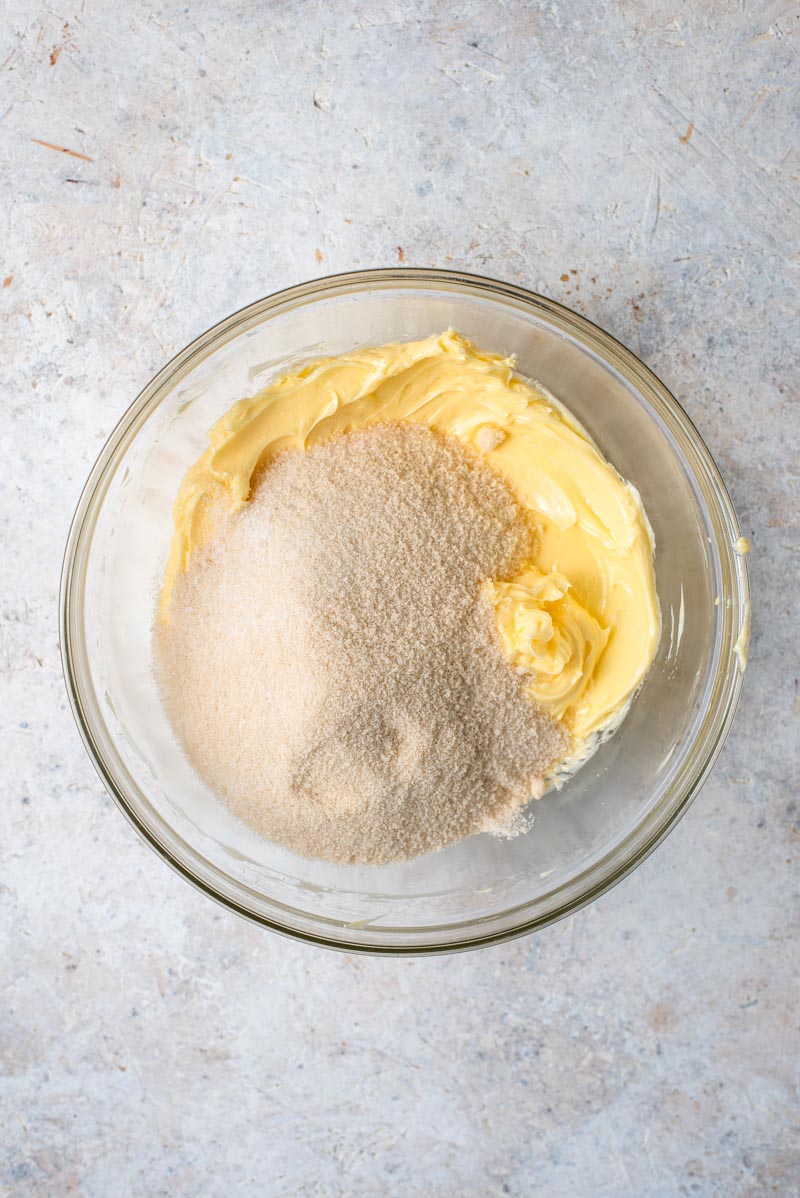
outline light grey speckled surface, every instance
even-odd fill
[[[306,3],[41,3],[10,0],[0,28],[0,189],[2,196],[0,495],[2,542],[2,1114],[0,1181],[11,1195],[341,1196],[720,1195],[800,1194],[798,1083],[798,724],[796,606],[798,563],[797,395],[798,71],[800,20],[791,4],[672,2],[434,3]],[[327,272],[400,262],[465,268],[528,284],[586,313],[638,352],[679,396],[717,457],[753,546],[754,634],[744,697],[730,741],[697,803],[665,845],[621,887],[546,934],[475,954],[416,961],[358,959],[288,943],[222,912],[157,861],[103,793],[72,725],[59,667],[56,621],[58,572],[69,519],[92,461],[118,417],[165,358],[226,313],[272,290]]]

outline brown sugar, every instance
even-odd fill
[[[534,533],[506,483],[459,442],[413,424],[384,424],[342,435],[304,452],[286,451],[259,476],[246,506],[221,518],[212,542],[196,553],[174,590],[168,620],[157,627],[156,651],[167,713],[194,768],[235,813],[264,836],[305,855],[334,861],[379,864],[435,850],[480,830],[515,831],[522,807],[543,790],[543,776],[567,752],[565,729],[533,703],[499,645],[483,580],[511,576],[533,554]]]

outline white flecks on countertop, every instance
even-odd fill
[[[0,34],[0,192],[2,207],[1,617],[3,1042],[1,1183],[14,1195],[400,1195],[741,1196],[800,1193],[797,982],[799,917],[797,582],[798,229],[799,13],[790,5],[678,3],[368,2],[323,6],[291,0],[100,5],[10,0]],[[686,406],[720,464],[747,538],[754,599],[751,655],[739,717],[713,775],[684,821],[649,861],[605,898],[545,934],[472,955],[412,961],[358,959],[286,942],[222,912],[162,865],[121,817],[95,777],[68,712],[57,647],[57,582],[69,520],[91,462],[119,416],[162,361],[215,321],[258,296],[323,273],[396,263],[458,267],[529,285],[583,312],[643,356]]]

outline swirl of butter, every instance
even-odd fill
[[[570,581],[557,571],[545,574],[534,565],[510,582],[488,581],[486,587],[494,608],[497,628],[505,651],[512,664],[530,677],[527,686],[528,693],[557,718],[562,718],[569,710],[580,723],[584,696],[592,681],[597,663],[608,642],[609,632],[570,594]]]
[[[227,410],[210,430],[207,451],[188,469],[175,502],[173,539],[159,607],[160,618],[168,621],[171,588],[196,551],[214,536],[219,520],[247,503],[254,476],[284,450],[304,450],[333,436],[387,421],[412,421],[456,438],[480,456],[507,481],[536,528],[535,559],[514,579],[488,581],[501,642],[511,662],[526,673],[530,695],[570,729],[575,749],[618,718],[652,663],[661,631],[653,561],[653,535],[637,491],[607,462],[579,421],[546,389],[517,375],[514,359],[485,352],[451,329],[421,340],[359,349],[303,364]]]

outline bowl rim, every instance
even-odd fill
[[[424,955],[455,952],[500,943],[543,928],[575,912],[615,886],[647,858],[682,818],[710,773],[731,727],[744,681],[735,653],[721,651],[716,671],[716,696],[692,745],[704,742],[704,751],[675,780],[660,804],[614,850],[614,855],[644,827],[648,830],[614,866],[601,872],[611,853],[583,872],[597,879],[549,910],[516,919],[508,926],[480,931],[480,925],[510,915],[522,915],[531,901],[481,919],[406,929],[366,927],[358,941],[334,934],[336,929],[353,934],[353,925],[297,911],[305,919],[320,925],[313,932],[248,907],[201,876],[157,836],[135,809],[105,756],[89,713],[76,665],[81,613],[79,563],[84,560],[120,446],[127,442],[191,365],[262,319],[326,297],[380,287],[440,288],[444,291],[465,289],[520,304],[533,310],[559,332],[568,333],[618,371],[679,438],[680,449],[694,482],[706,481],[726,534],[715,542],[733,593],[728,631],[730,644],[749,618],[750,604],[747,565],[734,546],[740,534],[734,507],[716,462],[688,414],[660,379],[628,348],[584,315],[524,287],[468,272],[435,268],[389,267],[332,274],[279,290],[241,308],[206,330],[171,358],[144,387],[112,429],[84,484],[69,530],[62,567],[59,600],[59,638],[63,671],[70,707],[90,759],[108,792],[145,841],[181,876],[224,907],[257,924],[294,939],[344,951],[393,956]],[[379,937],[405,932],[413,941],[388,943]],[[466,933],[455,938],[424,939],[438,932],[451,934],[460,930]],[[585,875],[580,874],[568,884],[573,890]],[[677,794],[669,804],[664,801],[675,790]],[[275,910],[291,910],[274,902]],[[210,870],[227,877],[216,865]]]

